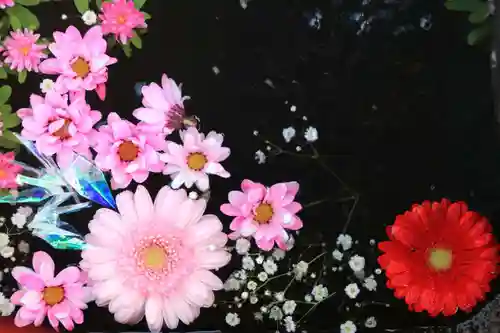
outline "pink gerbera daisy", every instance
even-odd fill
[[[160,157],[166,164],[163,174],[169,174],[172,178],[172,188],[178,188],[183,184],[190,189],[195,183],[201,191],[205,191],[209,189],[209,174],[217,175],[224,178],[230,178],[230,173],[226,171],[220,163],[226,159],[230,154],[230,149],[222,146],[224,136],[213,131],[206,136],[198,131],[195,127],[189,127],[187,130],[179,132],[184,145],[180,145],[173,142],[167,141],[167,146],[164,154]]]
[[[112,175],[111,184],[113,189],[124,188],[129,185],[132,180],[141,183],[147,179],[150,172],[160,172],[163,168],[158,151],[163,149],[165,145],[163,138],[158,134],[143,131],[136,125],[126,120],[122,120],[117,113],[109,113],[107,120],[107,124],[100,127],[96,137],[96,144],[94,147],[97,153],[95,160],[98,167],[106,171],[110,170]]]
[[[11,7],[15,5],[14,0],[0,0],[0,8],[4,9],[8,7]]]
[[[61,32],[53,32],[55,42],[49,45],[49,49],[55,57],[43,61],[40,65],[40,70],[46,74],[58,74],[59,76],[56,81],[56,86],[61,92],[87,90],[97,90],[101,99],[103,99],[105,94],[105,84],[108,78],[108,66],[117,62],[117,58],[109,57],[106,53],[107,44],[103,36],[102,31],[100,26],[96,26],[87,31],[83,38],[77,28],[70,26],[65,33]]]
[[[165,134],[169,134],[176,130],[181,129],[186,125],[191,125],[190,120],[185,117],[184,101],[190,98],[187,96],[182,96],[181,90],[174,80],[168,78],[166,74],[162,74],[162,87],[155,83],[152,83],[143,87],[141,91],[143,96],[142,104],[145,107],[136,109],[133,114],[138,119],[142,121],[151,128],[161,131]]]
[[[10,36],[6,37],[3,44],[4,46],[4,50],[3,54],[5,58],[4,62],[13,70],[21,71],[25,70],[38,72],[40,61],[48,56],[42,52],[46,49],[46,45],[36,44],[40,36],[27,29],[23,31],[19,30],[10,32]]]
[[[86,102],[83,94],[76,94],[72,95],[69,104],[67,95],[61,95],[55,92],[49,92],[43,97],[32,93],[30,98],[31,108],[20,109],[17,113],[22,120],[22,130],[21,135],[27,139],[35,141],[38,150],[42,153],[49,156],[56,154],[58,163],[62,168],[68,165],[72,162],[75,153],[91,158],[90,147],[91,140],[96,131],[92,128],[101,118],[101,113],[92,109]]]
[[[115,320],[121,323],[133,324],[139,322],[145,315],[150,331],[160,332],[164,322],[171,330],[178,326],[179,320],[186,324],[192,323],[199,314],[202,307],[210,307],[214,301],[214,291],[223,288],[222,281],[210,271],[224,266],[230,261],[230,255],[224,248],[228,237],[222,231],[222,224],[215,215],[203,215],[206,207],[206,200],[189,200],[185,190],[173,190],[167,186],[161,189],[153,202],[146,188],[138,186],[135,194],[129,191],[122,192],[117,196],[116,201],[119,213],[108,209],[99,209],[89,224],[90,234],[85,238],[89,246],[83,250],[81,268],[87,271],[92,284],[96,303],[101,306],[109,305],[109,310],[114,314]]]
[[[268,188],[259,183],[255,183],[249,180],[244,180],[241,185],[242,191],[231,191],[228,196],[229,200],[229,204],[223,204],[220,211],[229,216],[235,216],[229,228],[235,232],[230,235],[230,238],[235,239],[241,237],[253,236],[258,247],[267,251],[272,249],[275,243],[282,249],[287,249],[287,243],[289,236],[286,230],[298,230],[302,228],[303,224],[300,218],[296,214],[303,208],[300,204],[294,201],[296,195],[299,189],[299,184],[296,182],[278,183]]]
[[[57,330],[60,322],[69,332],[74,329],[74,323],[80,324],[83,323],[84,317],[82,310],[87,308],[86,304],[89,300],[89,294],[84,286],[85,278],[78,267],[67,267],[54,277],[54,263],[51,257],[46,253],[41,251],[34,253],[33,260],[33,265],[34,271],[28,268],[19,266],[15,267],[12,271],[12,275],[21,288],[13,294],[10,301],[15,305],[21,306],[15,318],[15,326],[22,327],[32,324],[39,327],[47,316],[52,327]]]
[[[17,175],[22,171],[22,167],[17,164],[13,163],[15,159],[15,155],[12,151],[4,154],[0,153],[0,189],[14,189],[18,187],[16,180]]]
[[[135,8],[134,1],[132,0],[115,0],[107,2],[103,2],[101,9],[102,13],[99,16],[102,21],[101,25],[104,34],[114,34],[121,43],[126,44],[128,39],[133,36],[133,29],[138,28],[143,28],[147,27],[145,20],[144,14]]]

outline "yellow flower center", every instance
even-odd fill
[[[256,221],[261,224],[264,224],[269,222],[273,216],[274,211],[271,205],[266,203],[261,203],[255,210],[254,217],[255,221]]]
[[[77,77],[84,78],[90,71],[90,67],[89,65],[83,58],[79,57],[72,63],[71,68],[75,74],[76,72]]]
[[[43,291],[43,299],[48,305],[52,306],[57,304],[64,300],[64,290],[62,287],[58,286],[54,286],[52,287],[46,287]]]
[[[22,55],[27,56],[29,53],[31,49],[31,47],[29,46],[24,46],[19,49],[20,53],[22,53]]]
[[[187,161],[187,163],[188,167],[194,170],[198,171],[203,169],[205,165],[208,161],[205,155],[201,153],[192,153],[188,156]]]
[[[117,17],[117,23],[120,24],[125,24],[127,20],[125,15],[121,15]]]
[[[121,160],[125,162],[129,162],[133,161],[137,158],[139,153],[139,149],[137,145],[136,145],[130,141],[123,141],[118,148],[118,154]]]
[[[428,260],[429,265],[436,271],[443,271],[448,270],[452,266],[452,262],[453,256],[451,250],[440,248],[435,248],[430,250]]]
[[[69,126],[71,123],[71,121],[65,118],[64,123],[58,130],[53,133],[53,135],[63,140],[70,138],[71,136],[69,132]]]
[[[7,178],[8,174],[4,169],[0,169],[0,179],[4,179]]]
[[[162,247],[156,245],[152,245],[152,246],[145,248],[142,253],[142,257],[145,267],[151,269],[156,270],[160,269],[164,267],[167,261],[167,255]]]

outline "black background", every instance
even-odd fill
[[[92,97],[89,102],[104,113],[115,112],[132,121],[132,110],[140,105],[140,98],[133,92],[136,82],[159,82],[163,72],[182,83],[184,93],[192,97],[186,104],[187,111],[200,117],[203,131],[215,130],[225,134],[225,142],[233,151],[224,165],[233,176],[228,180],[211,178],[212,195],[208,211],[219,215],[227,226],[230,220],[219,213],[218,208],[226,200],[228,191],[238,188],[242,179],[247,178],[267,184],[296,180],[302,185],[298,200],[303,204],[327,197],[341,197],[346,194],[339,182],[310,159],[283,155],[271,158],[261,166],[254,161],[254,151],[267,147],[261,138],[252,134],[256,129],[263,137],[293,152],[295,145],[284,144],[281,132],[284,127],[310,124],[319,130],[317,146],[325,162],[361,197],[348,230],[366,251],[368,264],[374,266],[376,254],[367,243],[369,239],[383,240],[385,226],[415,202],[445,198],[467,201],[471,208],[489,217],[497,228],[500,215],[500,147],[494,113],[489,62],[489,45],[472,47],[466,44],[466,17],[446,10],[441,1],[373,1],[363,6],[361,1],[318,1],[252,0],[245,11],[236,0],[148,0],[144,10],[153,15],[141,49],[128,60],[119,49],[114,51],[120,60],[110,68],[107,99],[103,103]],[[392,304],[389,308],[377,306],[339,312],[339,302],[323,303],[302,328],[310,332],[325,330],[335,333],[346,319],[357,321],[360,331],[365,317],[375,315],[381,328],[410,329],[419,326],[452,326],[468,317],[462,314],[451,318],[429,319],[426,315],[409,313],[404,303],[393,298],[380,278],[378,293],[366,297]],[[323,241],[332,247],[344,224],[349,206],[345,204],[326,204],[307,209],[302,213],[305,228],[297,240],[297,250],[311,242]],[[85,28],[69,0],[38,7],[43,35],[49,35],[54,29],[62,30],[70,24]],[[116,324],[107,310],[92,306],[85,314],[85,323],[75,328],[77,332],[147,330],[145,323],[133,328]],[[189,329],[213,329],[232,331],[224,322],[226,308],[207,309]],[[40,76],[31,75],[25,85],[14,88],[13,109],[28,106],[29,93],[39,91]],[[79,262],[78,252],[57,252],[34,239],[31,248],[47,250],[56,259],[58,268]],[[275,331],[272,323],[259,328],[254,326],[251,311],[242,309],[242,322],[234,331]],[[84,233],[95,208],[67,216],[67,220]],[[353,13],[364,11],[366,16],[377,15],[369,30],[358,34],[359,25],[350,18]],[[169,180],[156,174],[145,183],[152,194]],[[323,14],[320,29],[309,26],[309,19],[317,9]],[[428,30],[420,28],[421,17],[432,14],[432,27]],[[332,286],[341,296],[347,281],[340,279]],[[224,279],[232,269],[226,268],[218,273]],[[406,27],[407,32],[395,34],[399,27]],[[211,69],[215,66],[221,71],[217,76]],[[298,107],[295,113],[290,112],[290,105]],[[70,17],[61,21],[63,12]],[[222,291],[217,298],[227,298]]]

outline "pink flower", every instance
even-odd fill
[[[126,120],[122,120],[116,113],[109,113],[107,120],[107,125],[101,126],[96,137],[96,144],[94,148],[98,154],[95,159],[97,166],[105,171],[111,170],[112,177],[111,184],[113,189],[124,188],[129,185],[132,180],[141,183],[147,179],[150,172],[160,172],[163,168],[158,151],[163,149],[165,145],[164,139],[158,134],[142,131],[141,128]]]
[[[190,97],[186,96],[183,98],[180,87],[176,84],[174,80],[168,78],[166,74],[162,75],[162,87],[155,83],[142,87],[143,103],[144,107],[136,109],[133,114],[138,119],[142,121],[150,127],[159,131],[163,131],[164,134],[170,134],[175,130],[182,129],[186,120],[183,102]]]
[[[0,8],[5,9],[7,7],[11,7],[15,5],[14,0],[0,0]]]
[[[18,110],[17,114],[22,120],[23,129],[21,135],[27,139],[35,141],[38,150],[42,153],[49,156],[57,154],[57,158],[58,164],[62,167],[69,165],[73,160],[75,152],[88,158],[92,157],[89,149],[92,137],[97,132],[92,128],[101,118],[101,112],[92,110],[86,102],[84,94],[72,94],[69,105],[67,95],[61,95],[55,92],[48,92],[44,97],[34,94],[31,95],[30,100],[31,108],[26,108]]]
[[[42,52],[46,49],[45,45],[36,44],[40,36],[39,34],[35,34],[31,31],[24,28],[24,32],[20,30],[12,31],[9,36],[5,38],[4,45],[4,50],[3,54],[5,58],[4,62],[13,70],[20,72],[24,70],[38,72],[40,61],[48,56]]]
[[[107,66],[111,65],[117,62],[116,58],[109,57],[106,53],[107,44],[103,36],[100,26],[96,26],[87,31],[83,38],[78,30],[73,26],[69,26],[65,33],[61,32],[53,32],[55,42],[50,44],[49,49],[55,57],[43,61],[40,65],[40,70],[46,74],[58,74],[59,76],[56,81],[56,86],[61,92],[87,90],[97,90],[99,92],[105,91],[104,85],[108,78],[108,71]]]
[[[167,141],[167,146],[164,154],[160,157],[166,164],[163,173],[171,175],[173,180],[172,185],[173,188],[178,188],[183,184],[189,188],[196,184],[201,191],[205,191],[209,189],[209,174],[217,175],[224,178],[229,178],[230,174],[223,167],[219,162],[224,161],[230,154],[230,149],[226,147],[222,147],[223,139],[223,135],[212,131],[206,136],[198,131],[195,127],[190,127],[186,130],[180,132],[181,139],[183,143],[182,146],[173,142]]]
[[[222,231],[223,226],[215,215],[203,215],[206,207],[206,200],[192,200],[188,198],[185,190],[173,190],[166,185],[161,189],[153,202],[146,188],[138,186],[135,194],[129,191],[121,192],[116,199],[119,213],[108,209],[99,209],[89,224],[90,234],[85,237],[90,246],[83,250],[81,267],[88,272],[89,278],[92,282],[96,304],[103,306],[109,305],[109,309],[114,315],[115,320],[121,323],[133,324],[139,322],[145,315],[150,331],[160,332],[164,322],[171,330],[178,326],[179,320],[186,324],[192,323],[199,314],[202,307],[210,307],[214,301],[214,290],[220,290],[223,286],[222,281],[209,270],[224,267],[230,260],[230,255],[224,248],[228,238]]]
[[[15,267],[12,271],[12,275],[20,286],[20,290],[16,291],[10,299],[13,304],[21,306],[15,317],[15,326],[22,327],[32,324],[39,327],[47,316],[52,327],[57,330],[60,322],[69,332],[74,329],[74,323],[80,324],[83,323],[84,318],[82,310],[87,308],[86,304],[89,300],[87,289],[84,287],[83,276],[80,270],[76,267],[67,267],[54,277],[54,263],[51,257],[46,253],[41,251],[34,253],[33,260],[33,265],[34,271],[28,268],[19,266]]]
[[[9,152],[4,154],[0,153],[0,189],[14,189],[18,187],[16,180],[17,175],[22,171],[22,167],[17,164],[13,163],[15,159],[15,156],[13,152]]]
[[[104,34],[113,34],[124,44],[126,44],[128,39],[133,36],[133,29],[138,28],[143,28],[147,27],[145,20],[144,14],[135,8],[133,0],[114,0],[111,2],[103,2],[101,9],[102,13],[99,16],[102,21],[101,25]]]
[[[296,182],[278,183],[268,188],[259,183],[255,183],[249,180],[244,180],[241,185],[242,191],[231,191],[228,196],[229,200],[229,204],[223,204],[220,209],[225,215],[235,216],[229,228],[234,232],[229,237],[233,239],[251,236],[255,238],[258,247],[267,251],[272,249],[275,242],[282,249],[286,250],[289,236],[286,230],[298,230],[302,228],[303,224],[300,218],[295,214],[303,208],[300,204],[294,201],[296,195],[299,189],[299,184]]]

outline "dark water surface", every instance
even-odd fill
[[[445,198],[466,201],[472,209],[490,218],[495,228],[500,226],[500,146],[494,112],[488,46],[468,47],[465,36],[469,29],[463,16],[447,11],[441,1],[395,0],[391,1],[335,0],[315,1],[251,0],[243,10],[238,0],[148,0],[145,10],[153,15],[141,49],[129,59],[117,51],[119,62],[110,69],[107,100],[103,102],[90,100],[90,104],[106,114],[113,111],[132,120],[132,110],[140,105],[140,99],[133,91],[137,82],[159,82],[163,72],[182,83],[183,91],[192,98],[186,105],[187,111],[200,117],[203,131],[213,130],[223,133],[232,153],[224,165],[233,175],[229,180],[213,179],[209,213],[218,213],[226,226],[231,221],[219,213],[218,207],[225,202],[229,191],[238,188],[242,179],[247,178],[268,184],[296,180],[302,185],[298,199],[303,205],[326,198],[337,198],[331,202],[307,207],[301,215],[305,225],[288,260],[297,263],[297,256],[310,244],[323,244],[330,253],[352,210],[347,233],[359,241],[356,252],[366,257],[366,266],[376,270],[377,249],[368,243],[385,239],[385,227],[415,202]],[[425,314],[409,313],[403,301],[394,299],[392,292],[386,289],[383,275],[377,276],[377,292],[362,292],[357,301],[367,303],[359,307],[344,295],[344,287],[350,282],[346,273],[330,271],[321,281],[339,295],[317,307],[296,331],[319,332],[339,332],[340,325],[347,320],[355,321],[359,331],[378,332],[388,329],[412,332],[415,327],[453,327],[471,316],[466,314],[431,319]],[[271,321],[255,322],[253,315],[260,305],[228,308],[226,303],[205,311],[188,329],[219,329],[225,332],[274,332],[277,326]],[[282,129],[294,125],[300,137],[300,129],[312,126],[318,130],[319,138],[314,145],[323,157],[319,160],[283,154],[268,157],[265,164],[256,163],[254,153],[259,150],[267,154],[266,139],[296,154],[296,144],[287,144],[282,137]],[[92,306],[85,314],[85,323],[76,328],[77,332],[147,330],[145,323],[132,328],[116,324],[107,310]],[[84,27],[78,17],[71,17],[72,5],[63,2],[47,6],[44,29],[64,29],[69,23]],[[79,261],[79,253],[52,251],[43,242],[33,241],[32,249],[47,249],[58,261],[59,268]],[[29,93],[38,89],[39,79],[33,76],[23,89],[15,90],[13,108],[27,107]],[[74,215],[68,220],[84,233],[95,208]],[[157,174],[145,183],[152,194],[169,180]],[[227,312],[239,312],[242,324],[232,329],[224,320]],[[241,264],[236,255],[231,265],[217,273],[224,279]],[[373,330],[363,327],[364,319],[374,315],[378,324]],[[237,293],[218,292],[217,301],[230,301]],[[285,289],[288,279],[272,285],[273,292]],[[360,199],[352,211],[353,200],[337,200],[353,196]],[[305,292],[298,287],[293,291],[301,300]],[[341,180],[322,167],[323,161]],[[71,16],[66,22],[59,18],[64,12]],[[313,154],[307,145],[300,153]],[[333,265],[330,254],[324,265]],[[177,331],[189,331],[183,326]],[[486,305],[481,303],[474,312]]]

